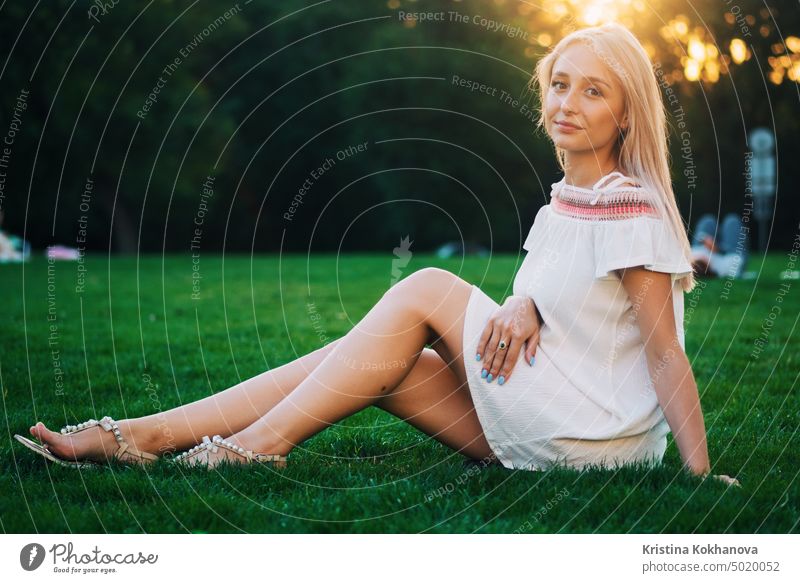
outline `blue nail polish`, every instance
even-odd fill
[[[532,356],[530,360],[530,365],[532,366],[534,365],[535,357],[536,356]]]
[[[476,360],[479,361],[480,361],[481,357],[482,356],[478,353],[476,353]]]
[[[491,383],[491,382],[493,379],[493,375],[490,373],[487,378],[487,382]]]
[[[488,372],[486,369],[482,369],[481,373],[481,377],[486,379]]]
[[[503,377],[502,375],[498,377],[498,383],[499,385],[503,385],[505,381],[504,375]]]

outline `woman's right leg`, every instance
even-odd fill
[[[118,425],[123,436],[134,449],[159,455],[187,449],[199,443],[203,436],[217,434],[226,437],[236,433],[247,427],[263,416],[301,383],[329,353],[341,339],[337,339],[318,349],[279,367],[262,373],[220,392],[191,403],[162,412],[138,418],[119,420]],[[69,459],[86,459],[85,452],[95,450],[99,444],[106,454],[98,454],[87,459],[101,459],[113,454],[117,447],[113,436],[101,430],[87,431],[68,437],[50,431],[41,423],[34,427],[31,434],[47,445],[56,455]]]
[[[226,437],[241,431],[263,416],[298,386],[329,353],[341,339],[337,339],[318,349],[274,369],[266,371],[224,390],[197,401],[162,412],[130,420],[132,433],[146,436],[151,448],[157,445],[159,455],[168,452],[181,451],[196,445],[205,435],[212,436],[216,434]]]

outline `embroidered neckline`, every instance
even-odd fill
[[[618,220],[642,216],[659,217],[657,212],[646,189],[640,186],[623,185],[627,182],[635,182],[618,171],[604,176],[590,189],[566,184],[565,176],[559,182],[552,184],[551,201],[550,205],[557,214],[578,219],[593,221]],[[603,186],[602,185],[610,178],[615,178]]]

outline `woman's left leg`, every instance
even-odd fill
[[[286,455],[298,444],[340,420],[373,404],[394,391],[413,367],[427,344],[433,344],[440,354],[453,355],[447,363],[454,371],[459,382],[463,385],[467,382],[462,360],[462,338],[464,317],[472,286],[454,274],[437,268],[426,268],[414,273],[391,288],[357,325],[339,342],[335,348],[294,391],[252,425],[228,438],[246,449],[266,453]]]
[[[441,356],[434,350],[426,348],[411,371],[394,391],[378,400],[374,406],[390,413],[452,449],[470,458],[488,463],[499,463],[487,440],[476,411],[469,387],[457,380],[456,375]]]

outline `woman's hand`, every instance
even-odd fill
[[[737,479],[730,477],[726,475],[712,475],[712,477],[723,482],[728,485],[733,485],[741,488],[741,485]],[[707,477],[712,474],[708,473],[703,475],[703,479],[707,478]]]
[[[742,487],[738,480],[729,476],[725,475],[715,475],[711,474],[710,469],[706,469],[699,471],[695,471],[691,472],[704,480],[710,476],[728,485],[733,485],[738,487]]]
[[[741,488],[741,485],[737,479],[730,477],[726,475],[714,475],[714,479],[715,478],[729,485],[734,485]]]
[[[482,376],[489,382],[496,377],[501,385],[508,379],[521,351],[525,346],[525,360],[531,367],[539,340],[540,326],[537,310],[531,297],[523,296],[510,296],[504,303],[489,319],[478,343],[477,352],[483,364]],[[497,347],[502,339],[506,345],[505,351]]]

